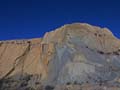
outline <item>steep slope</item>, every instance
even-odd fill
[[[54,85],[78,84],[94,84],[92,85],[101,84],[107,84],[115,86],[120,86],[120,40],[115,37],[114,36],[110,31],[109,29],[105,28],[101,28],[87,24],[83,23],[75,23],[73,24],[68,24],[63,26],[59,28],[54,31],[46,33],[44,37],[42,38],[33,39],[27,40],[21,40],[1,41],[0,44],[0,76],[1,80],[12,77],[15,77],[16,81],[19,77],[20,78],[24,77],[25,74],[30,75],[36,76],[37,74],[37,79],[32,80],[33,83],[36,80],[45,85],[47,84]],[[32,84],[33,88],[35,85]]]

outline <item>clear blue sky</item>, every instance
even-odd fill
[[[104,27],[108,27],[116,36],[120,38],[120,1],[118,0],[0,0],[0,40],[13,39],[32,38],[37,37],[41,37],[43,36],[45,32],[49,31],[68,23],[79,22],[85,22],[90,24],[99,26]]]

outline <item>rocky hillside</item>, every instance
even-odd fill
[[[111,32],[110,30],[106,28],[102,28],[83,23],[76,23],[72,24],[68,24],[61,27],[53,31],[49,32],[46,33],[43,38],[30,39],[20,40],[0,41],[0,90],[55,90],[120,90],[120,40],[115,37]]]

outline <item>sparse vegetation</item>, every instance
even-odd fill
[[[53,90],[54,88],[54,86],[47,85],[45,88],[45,90]]]

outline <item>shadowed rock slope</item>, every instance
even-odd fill
[[[110,30],[106,28],[102,28],[83,23],[75,23],[73,24],[68,24],[61,27],[53,31],[46,33],[43,38],[30,39],[20,40],[0,41],[0,90],[45,90],[67,90],[81,90],[120,90],[120,40],[115,37],[110,31]]]

